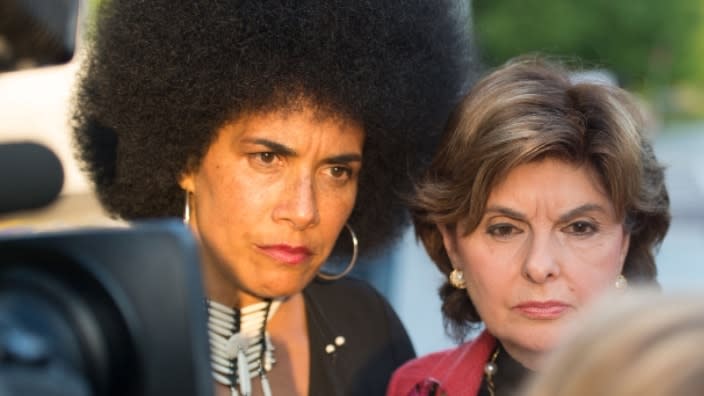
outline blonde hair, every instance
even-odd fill
[[[704,344],[704,295],[698,294],[663,295],[650,290],[644,291],[640,290],[621,297],[611,297],[600,299],[586,314],[557,350],[547,358],[540,373],[529,381],[520,396],[576,396],[589,395],[612,396],[659,396],[704,394],[704,362],[700,346]]]

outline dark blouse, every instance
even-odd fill
[[[510,356],[500,344],[497,344],[497,348],[501,348],[496,360],[497,371],[493,379],[495,390],[495,396],[506,396],[515,395],[523,380],[530,374],[530,370],[526,368]],[[491,396],[488,389],[488,384],[486,379],[486,375],[484,375],[479,389],[478,396]]]
[[[332,282],[315,280],[304,291],[308,330],[310,339],[310,375],[309,396],[343,396],[362,395],[367,396],[384,395],[391,375],[395,369],[415,356],[415,352],[408,336],[399,319],[387,301],[372,287],[364,281],[348,278]],[[345,337],[344,345],[336,346],[334,339],[339,336]],[[334,353],[327,353],[325,349],[329,344],[335,347]]]

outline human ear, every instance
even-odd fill
[[[195,171],[186,171],[181,174],[178,181],[179,186],[185,191],[191,193],[195,193]]]
[[[457,259],[456,246],[457,241],[456,230],[456,226],[447,224],[437,224],[436,226],[438,230],[442,237],[444,247],[453,266],[453,268],[456,268]]]
[[[189,158],[185,165],[184,169],[181,173],[178,179],[178,183],[181,188],[188,193],[196,193],[196,178],[198,171],[198,163],[195,157],[189,157]]]

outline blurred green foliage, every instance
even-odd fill
[[[536,52],[579,60],[587,67],[608,69],[617,75],[620,85],[663,103],[662,96],[668,96],[667,102],[677,101],[672,96],[694,97],[693,109],[683,111],[704,114],[704,0],[646,0],[630,1],[608,0],[543,0],[534,2],[521,0],[472,0],[474,30],[485,64],[495,66],[519,54]],[[701,98],[696,100],[697,92],[701,92]]]
[[[89,8],[93,10],[97,8],[97,7],[101,2],[101,0],[88,0],[88,4]]]

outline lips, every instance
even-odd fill
[[[290,265],[297,265],[307,260],[312,254],[309,249],[303,246],[295,247],[287,245],[269,245],[267,246],[259,246],[259,249],[265,254],[279,262]]]
[[[546,320],[561,318],[569,309],[571,305],[558,301],[529,301],[517,305],[513,307],[513,310],[526,317],[531,319]]]

